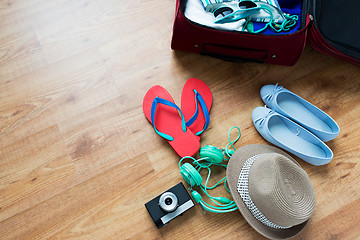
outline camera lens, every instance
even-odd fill
[[[160,197],[159,201],[159,205],[162,210],[166,212],[172,212],[176,210],[178,206],[178,199],[176,195],[174,193],[170,192],[164,192]]]
[[[172,199],[170,198],[166,198],[165,201],[166,206],[167,205],[171,205],[172,201]]]

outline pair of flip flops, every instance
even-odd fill
[[[168,91],[159,85],[156,85],[149,89],[143,100],[143,110],[146,117],[152,124],[156,133],[168,141],[178,155],[182,157],[194,155],[198,150],[200,146],[200,136],[208,127],[210,120],[209,113],[212,103],[212,94],[209,87],[201,80],[195,78],[191,78],[185,83],[181,97],[181,109],[176,105],[172,97]]]

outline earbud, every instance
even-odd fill
[[[235,151],[234,150],[225,148],[224,150],[225,154],[228,158],[232,158],[231,157],[234,153]]]
[[[191,194],[192,197],[195,202],[198,203],[201,201],[202,197],[197,191],[192,191]]]

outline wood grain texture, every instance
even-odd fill
[[[251,113],[255,107],[264,105],[258,93],[262,85],[277,82],[321,108],[337,121],[341,129],[339,137],[327,143],[334,153],[334,159],[326,166],[312,166],[299,159],[299,163],[309,175],[316,192],[316,209],[307,227],[294,239],[360,239],[360,230],[357,226],[360,219],[360,147],[359,121],[360,115],[360,68],[318,53],[307,46],[298,63],[292,67],[250,63],[232,63],[194,54],[170,51],[170,44],[175,1],[145,0],[128,1],[62,0],[0,0],[0,239],[252,239],[263,238],[247,224],[239,212],[224,214],[203,214],[200,207],[196,206],[161,229],[156,228],[145,208],[145,203],[182,180],[178,168],[179,159],[168,143],[156,134],[142,113],[142,99],[148,89],[156,83],[165,87],[179,105],[182,88],[188,78],[195,77],[207,83],[213,94],[213,105],[210,113],[211,121],[208,129],[201,138],[201,145],[214,145],[223,148],[227,143],[227,130],[237,124],[242,130],[242,136],[236,147],[257,143],[268,144],[253,127]],[[224,169],[216,169],[215,179],[225,175]],[[226,194],[223,189],[215,189],[213,193]]]

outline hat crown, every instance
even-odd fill
[[[257,155],[256,159],[250,169],[249,176],[249,195],[254,204],[265,217],[273,223],[280,226],[288,227],[297,225],[302,223],[309,219],[313,212],[315,207],[315,193],[311,182],[307,174],[299,165],[282,155],[275,153],[265,153]]]

